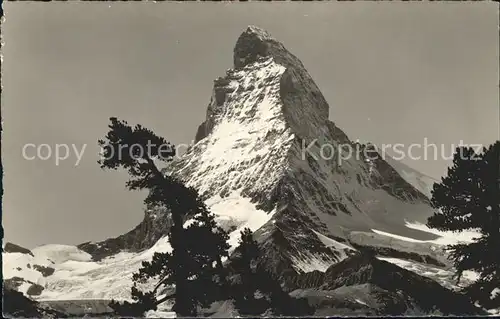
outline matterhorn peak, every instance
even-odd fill
[[[249,26],[239,35],[234,48],[234,68],[215,80],[205,120],[198,128],[194,145],[170,164],[168,170],[187,185],[196,189],[206,200],[207,206],[218,216],[218,221],[232,230],[231,245],[236,245],[240,230],[248,227],[256,233],[265,250],[274,271],[296,271],[323,270],[346,255],[346,246],[337,243],[338,248],[333,251],[325,238],[340,238],[346,242],[353,241],[351,232],[368,232],[372,229],[393,233],[406,233],[405,220],[423,222],[431,212],[427,198],[404,181],[383,159],[370,164],[362,158],[342,154],[342,164],[339,160],[340,148],[335,157],[325,156],[325,149],[353,144],[344,132],[329,120],[329,106],[302,62],[266,31],[256,26]],[[148,248],[168,233],[169,221],[160,207],[145,213],[144,222],[125,235],[96,244],[83,243],[79,248],[91,253],[95,260],[111,254],[116,248],[135,251]],[[357,233],[356,241],[364,239]]]
[[[262,40],[274,40],[274,39],[270,34],[270,33],[263,29],[257,26],[253,25],[249,25],[243,34],[254,35]]]
[[[258,57],[267,56],[269,53],[269,47],[271,43],[278,43],[267,31],[256,26],[251,25],[239,36],[234,49],[234,67],[239,68],[256,61]]]
[[[334,157],[326,156],[324,150],[352,143],[344,132],[329,120],[329,106],[318,87],[300,60],[266,31],[256,26],[249,26],[239,37],[234,48],[234,68],[215,81],[205,120],[198,129],[195,145],[171,166],[177,176],[207,199],[208,206],[236,231],[232,235],[236,238],[242,227],[249,226],[256,234],[276,272],[322,270],[346,256],[347,246],[336,243],[338,249],[331,250],[326,238],[340,238],[350,242],[350,232],[369,232],[373,229],[394,233],[406,232],[405,219],[422,222],[431,211],[426,198],[406,182],[386,162],[368,163],[355,155],[341,154],[345,158],[341,164],[338,160],[340,150]]]

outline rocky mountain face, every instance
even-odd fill
[[[130,231],[122,235],[115,238],[111,238],[98,243],[90,242],[82,243],[76,247],[88,253],[92,256],[93,260],[98,261],[122,251],[137,252],[150,248],[161,238],[168,234],[171,224],[167,210],[161,207],[150,208],[145,211],[144,218],[139,225]]]
[[[7,242],[3,248],[3,251],[7,253],[17,253],[28,254],[32,256],[33,256],[33,253],[28,249],[20,246],[13,243]]]

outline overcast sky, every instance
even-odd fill
[[[98,150],[96,141],[106,133],[109,116],[117,116],[132,123],[141,123],[175,143],[191,142],[199,123],[203,121],[211,93],[213,80],[232,66],[232,51],[237,37],[250,23],[265,28],[302,61],[330,104],[330,118],[352,138],[375,143],[422,143],[425,137],[432,143],[448,145],[461,142],[489,144],[499,137],[498,68],[498,4],[485,2],[437,3],[238,3],[231,4],[209,3],[39,3],[5,2],[6,23],[2,28],[4,38],[2,115],[4,122],[2,149],[4,169],[3,225],[7,240],[29,247],[50,243],[75,244],[91,240],[96,241],[122,234],[137,225],[143,217],[142,194],[125,191],[126,173],[100,170],[96,162]],[[22,147],[27,144],[73,144],[79,149],[87,143],[82,159],[77,167],[75,152],[57,166],[54,159],[29,161],[22,158]],[[440,177],[446,170],[448,160],[406,161],[429,176]]]

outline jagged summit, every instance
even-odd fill
[[[254,34],[262,39],[274,39],[270,34],[270,33],[263,29],[258,26],[254,25],[249,25],[245,31],[244,33],[250,34]]]
[[[255,26],[249,26],[237,39],[234,49],[234,70],[224,78],[216,82],[214,90],[217,97],[223,96],[218,92],[231,92],[231,88],[224,85],[226,80],[230,80],[232,74],[238,72],[244,67],[249,70],[259,66],[256,62],[270,59],[276,66],[284,69],[279,76],[279,88],[278,92],[282,105],[282,112],[290,126],[296,133],[314,138],[325,133],[315,128],[324,126],[329,117],[329,105],[300,60],[285,48],[283,44],[271,36],[267,31]],[[266,81],[270,81],[263,78],[266,74],[261,74],[264,86]],[[219,104],[222,104],[222,100],[218,99]]]
[[[256,26],[251,25],[239,36],[234,49],[234,67],[239,68],[256,61],[259,56],[261,57],[266,56],[270,53],[268,49],[272,44],[277,45],[279,44],[268,32]]]
[[[276,41],[276,40],[269,32],[262,28],[258,26],[254,25],[249,25],[245,30],[240,36],[240,38],[244,36],[257,38],[261,41]]]

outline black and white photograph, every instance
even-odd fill
[[[165,318],[188,317],[249,318],[274,317],[500,316],[500,177],[499,6],[497,2],[273,1],[265,2],[39,1],[3,2],[1,37],[1,120],[3,317],[13,318]]]

